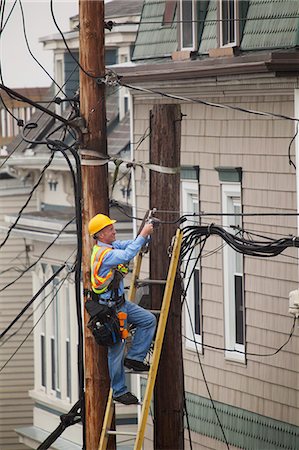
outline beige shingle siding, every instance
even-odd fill
[[[33,403],[28,394],[29,390],[33,388],[33,337],[29,338],[1,373],[0,378],[0,448],[4,450],[20,450],[26,447],[19,443],[14,429],[21,425],[32,425]],[[11,287],[0,293],[0,328],[2,332],[29,300],[32,296],[31,272],[29,272]],[[11,263],[10,262],[24,247],[23,238],[11,236],[1,251],[0,258],[0,272],[12,265],[23,268],[26,263],[24,254],[19,257]],[[32,318],[31,317],[15,335],[0,348],[0,366],[2,367],[32,328]],[[26,199],[26,195],[10,196],[0,195],[0,224],[4,224],[3,218],[5,214],[14,213],[20,209]],[[0,289],[17,277],[18,272],[10,271],[0,275]],[[28,312],[20,320],[8,333],[4,338],[16,331],[30,312]],[[5,232],[1,232],[0,237],[1,243],[5,236]]]
[[[182,164],[195,164],[200,166],[200,190],[201,210],[208,212],[220,212],[220,185],[215,166],[243,167],[243,202],[244,212],[268,212],[275,211],[296,212],[296,195],[295,172],[288,162],[287,151],[290,140],[295,131],[293,122],[263,118],[232,111],[220,110],[199,105],[182,104],[182,112],[187,115],[182,124]],[[299,425],[297,379],[297,361],[298,337],[294,336],[284,350],[274,357],[248,356],[247,365],[232,363],[226,360],[222,350],[205,349],[202,358],[204,369],[213,399],[283,421]],[[271,353],[286,341],[292,325],[292,318],[288,313],[288,292],[297,288],[298,271],[296,259],[281,256],[271,259],[245,257],[245,269],[246,339],[248,353]],[[203,331],[205,344],[224,347],[222,251],[218,252],[202,260]],[[263,111],[270,111],[293,115],[292,96],[264,96],[258,97],[230,97],[225,99],[225,103]],[[296,217],[244,217],[244,227],[257,232],[275,237],[279,235],[296,234]],[[200,371],[196,354],[184,349],[186,390],[207,397],[207,392]],[[137,131],[133,141],[138,140],[148,126],[149,111],[153,104],[136,98],[134,107],[135,127]],[[145,208],[145,196],[139,194],[141,172],[137,170],[137,207]],[[148,161],[148,141],[140,146],[142,150],[135,155],[136,160]],[[205,251],[213,250],[222,243],[219,238],[211,237],[206,244]],[[216,216],[203,218],[204,222],[221,223],[221,219]],[[297,258],[297,249],[289,249],[284,254]],[[223,98],[212,98],[213,101],[223,103]],[[216,448],[216,442],[210,448]],[[142,216],[143,210],[137,215]]]

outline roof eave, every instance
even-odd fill
[[[203,60],[176,61],[137,65],[133,67],[119,67],[118,74],[121,76],[124,83],[128,83],[154,81],[163,81],[167,80],[172,81],[183,79],[202,78],[217,76],[221,76],[262,73],[273,73],[276,75],[298,74],[299,70],[299,62],[298,53],[292,50],[287,52],[269,52],[254,54],[223,58],[207,58]]]

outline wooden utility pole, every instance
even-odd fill
[[[165,449],[180,450],[184,449],[184,425],[183,421],[184,391],[182,356],[181,317],[181,294],[179,281],[177,278],[175,285],[171,303],[155,387],[154,402],[154,448],[161,450]],[[150,163],[168,167],[180,167],[181,113],[179,105],[165,104],[163,105],[155,105],[151,113]],[[177,213],[169,214],[158,213],[159,218],[166,221],[175,221],[179,216],[177,212],[180,208],[180,173],[174,174],[167,174],[150,171],[150,209],[155,207],[159,210],[175,211]],[[177,228],[176,224],[162,224],[153,235],[150,256],[150,279],[166,279],[169,263],[168,248]],[[151,287],[152,308],[160,310],[164,287],[157,285]]]
[[[96,151],[102,154],[107,154],[106,122],[105,93],[105,85],[97,82],[96,77],[103,78],[105,74],[104,18],[104,1],[79,0],[80,46],[80,64],[84,71],[80,70],[80,114],[85,120],[86,128],[81,145],[83,149]],[[110,384],[107,362],[107,349],[98,346],[89,330],[86,326],[89,318],[85,310],[84,330],[85,348],[85,422],[86,450],[93,450],[97,449],[103,421]],[[90,219],[99,212],[108,214],[108,173],[107,164],[103,166],[84,165],[84,155],[82,161],[82,189],[83,203],[82,207],[83,231],[83,285],[85,289],[90,289],[90,258],[93,242],[89,236],[87,227]]]

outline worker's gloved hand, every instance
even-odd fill
[[[153,233],[154,227],[152,223],[146,223],[142,229],[140,233],[141,236],[145,237],[145,238]]]

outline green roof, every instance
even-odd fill
[[[250,0],[247,15],[247,19],[244,27],[241,45],[241,50],[255,50],[262,49],[285,48],[294,47],[298,45],[299,9],[299,4],[298,0]]]
[[[164,26],[162,24],[165,7],[165,0],[145,0],[144,2],[141,20],[135,44],[132,60],[170,56],[172,52],[177,51],[177,27],[176,27],[177,11],[173,24]]]
[[[252,51],[256,50],[293,48],[299,45],[299,0],[239,0],[240,17],[248,19],[240,22],[242,28],[240,49],[244,51]],[[162,23],[165,6],[165,0],[145,0],[133,55],[133,60],[137,60],[169,56],[178,49],[178,41],[176,20],[177,12],[172,26],[163,26]],[[206,4],[207,9],[199,14],[205,21],[204,26],[200,28],[199,54],[207,54],[209,50],[218,47],[217,36],[217,10],[218,0],[210,0],[201,4]]]

